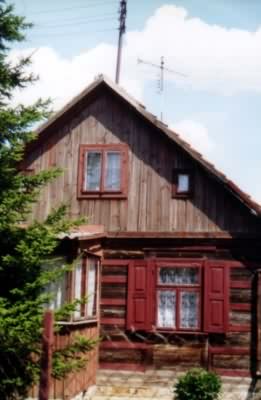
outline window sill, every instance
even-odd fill
[[[83,320],[67,321],[57,321],[56,323],[57,325],[68,326],[86,325],[90,324],[94,324],[94,323],[98,324],[98,319],[87,319]]]
[[[127,195],[123,193],[90,193],[86,194],[82,193],[80,194],[78,194],[77,198],[78,200],[93,199],[101,199],[99,200],[106,199],[127,199]]]
[[[208,333],[207,332],[199,331],[194,331],[188,330],[180,331],[182,330],[177,331],[170,329],[165,329],[157,328],[156,330],[152,331],[149,332],[154,333],[160,333],[183,334],[181,335],[187,334],[192,335],[190,334],[197,335],[208,335]]]

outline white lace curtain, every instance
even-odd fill
[[[159,273],[158,280],[158,284],[162,286],[166,285],[174,287],[170,289],[158,289],[158,314],[157,323],[159,327],[167,328],[190,329],[197,329],[199,326],[199,293],[197,289],[193,290],[189,289],[177,288],[180,286],[194,286],[199,284],[199,269],[194,267],[161,267]],[[179,316],[179,326],[177,326],[177,312]]]
[[[176,326],[176,292],[174,291],[158,291],[158,327],[175,328]]]
[[[199,282],[199,275],[198,268],[192,267],[162,267],[161,269],[160,267],[159,278],[159,284],[178,285],[191,285],[198,284]]]
[[[181,292],[180,316],[180,327],[185,329],[194,328],[192,329],[198,328],[198,308],[199,294],[196,292],[187,292],[183,291],[185,292]]]

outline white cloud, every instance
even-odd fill
[[[123,51],[123,66],[121,84],[133,95],[141,100],[146,80],[155,79],[155,71],[149,67],[145,69],[137,65],[137,56],[155,62],[159,62],[161,54],[165,56],[166,66],[185,73],[188,77],[184,79],[176,75],[166,74],[166,79],[174,80],[177,85],[226,94],[242,91],[261,91],[261,27],[255,33],[237,29],[228,29],[221,26],[207,24],[200,19],[191,17],[184,8],[179,8],[173,5],[166,5],[158,9],[147,21],[143,30],[128,32],[125,39],[125,45]],[[43,47],[37,50],[33,57],[32,70],[40,76],[40,81],[31,88],[18,94],[16,99],[27,103],[40,96],[53,98],[55,102],[55,108],[59,107],[90,83],[97,74],[104,73],[114,79],[116,56],[116,46],[102,43],[96,47],[70,59],[64,58],[51,48]],[[12,60],[24,53],[31,53],[33,49],[22,50],[16,50],[11,53]]]
[[[171,129],[172,129],[180,135],[180,137],[190,144],[194,148],[204,155],[208,156],[213,149],[215,145],[209,134],[207,127],[202,124],[202,123],[188,119],[185,119],[170,125]]]

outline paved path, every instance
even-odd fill
[[[158,370],[146,371],[145,373],[120,371],[103,370],[98,372],[96,391],[95,389],[91,395],[86,395],[85,400],[131,400],[135,399],[140,400],[173,400],[173,386],[177,379],[178,374],[173,371]],[[251,381],[249,378],[223,378],[222,393],[220,400],[261,400],[261,391],[250,398],[249,393],[248,394]]]

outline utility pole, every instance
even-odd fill
[[[164,58],[162,55],[160,59],[160,64],[155,64],[151,62],[145,61],[139,58],[137,60],[138,64],[143,64],[154,67],[160,71],[160,75],[158,83],[159,94],[161,95],[162,102],[163,102],[164,82],[164,73],[165,71],[169,73],[178,75],[182,77],[186,77],[186,75],[177,71],[170,69],[165,67],[165,63]],[[163,106],[161,106],[161,121],[163,121]]]
[[[122,48],[123,36],[126,30],[126,26],[127,6],[127,0],[121,0],[120,3],[120,7],[119,14],[120,12],[119,23],[119,29],[118,48],[117,57],[116,74],[115,81],[117,85],[119,83],[120,73],[121,64]]]

